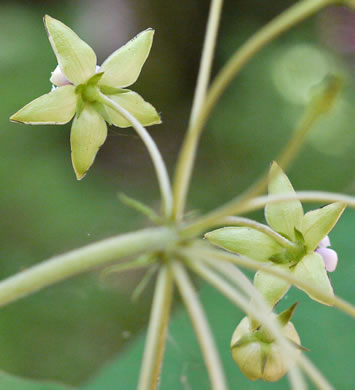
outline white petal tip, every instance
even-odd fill
[[[326,248],[330,246],[331,245],[330,240],[328,235],[327,235],[319,242],[318,247],[321,248]]]

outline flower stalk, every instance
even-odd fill
[[[197,295],[190,281],[184,266],[175,261],[171,266],[178,289],[191,319],[197,338],[199,342],[203,357],[205,361],[213,390],[228,390],[222,364],[220,360],[217,348],[207,320]]]
[[[187,135],[177,163],[174,182],[174,193],[173,216],[174,220],[181,220],[184,211],[188,189],[189,181],[188,176],[191,175],[193,166],[193,158],[191,158],[195,153],[194,148],[196,148],[193,142],[189,142],[190,129],[194,127],[196,121],[205,103],[205,99],[210,76],[220,18],[223,4],[223,0],[212,0],[211,2],[205,37],[198,76],[187,133]]]
[[[144,143],[151,157],[155,170],[157,176],[160,189],[163,207],[163,213],[166,218],[171,217],[172,207],[172,194],[169,176],[167,170],[167,169],[159,150],[157,146],[147,131],[135,117],[126,109],[100,92],[98,99],[104,104],[116,111],[129,121],[132,125]]]
[[[173,281],[171,273],[167,266],[163,265],[159,271],[154,294],[146,341],[140,373],[138,385],[138,390],[154,390],[158,388],[159,379],[164,353],[168,326],[169,322],[173,291]]]
[[[146,251],[162,249],[169,242],[171,243],[177,240],[177,234],[172,230],[165,227],[142,230],[107,239],[72,251],[65,254],[54,257],[6,279],[0,282],[0,307],[25,296],[29,295],[43,288],[74,276],[97,268],[124,257],[141,253]]]

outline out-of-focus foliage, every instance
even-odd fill
[[[42,381],[41,382],[24,379],[12,376],[7,374],[3,372],[0,372],[0,385],[2,389],[23,390],[74,390],[74,388],[66,386],[54,384]]]
[[[100,62],[138,32],[148,27],[154,27],[156,31],[152,52],[136,87],[162,114],[163,124],[149,129],[167,161],[171,172],[187,122],[197,70],[208,6],[206,1],[163,2],[158,0],[129,1],[9,1],[0,2],[0,181],[0,277],[5,278],[49,257],[109,236],[144,226],[145,221],[117,201],[117,192],[124,192],[154,206],[157,205],[158,190],[147,152],[132,130],[110,129],[107,142],[98,154],[95,166],[82,182],[77,182],[72,172],[68,143],[70,126],[26,126],[9,123],[8,117],[34,98],[50,90],[49,76],[57,64],[42,24],[42,15],[48,14],[61,20],[72,28],[96,50]],[[354,192],[354,129],[354,103],[355,93],[352,63],[355,54],[337,54],[324,44],[324,18],[328,15],[323,14],[298,27],[272,44],[255,58],[233,83],[216,109],[203,138],[190,195],[190,208],[205,211],[229,199],[242,190],[263,172],[289,137],[303,111],[309,95],[323,76],[330,70],[344,76],[345,87],[333,113],[318,123],[289,174],[296,189],[317,189]],[[51,379],[73,384],[84,382],[106,361],[119,353],[146,322],[149,308],[149,289],[137,303],[131,303],[130,296],[142,274],[131,273],[102,280],[97,271],[60,284],[2,309],[0,319],[0,368],[20,376]],[[321,307],[300,295],[296,295],[302,302],[294,320],[304,345],[312,348],[311,357],[339,388],[347,388],[350,379],[346,377],[346,347],[350,350],[351,324],[347,317],[335,310]],[[214,74],[238,46],[253,32],[292,2],[278,1],[260,7],[257,0],[247,2],[226,0],[214,70]],[[207,387],[207,381],[194,337],[185,315],[178,313],[172,331],[162,381],[175,380],[176,388]],[[243,381],[229,354],[229,342],[233,329],[243,314],[204,287],[200,296],[206,304],[231,381]],[[353,231],[352,214],[348,214],[331,238],[340,260],[337,272],[331,277],[338,295],[353,299],[352,275]],[[141,360],[135,346],[124,356],[132,362],[131,374],[134,380]],[[112,372],[113,378],[121,378],[120,370],[129,370],[123,365]],[[256,389],[255,384],[244,382],[242,387]]]

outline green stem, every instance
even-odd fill
[[[137,390],[156,390],[158,385],[158,381],[161,369],[164,352],[165,348],[167,331],[170,315],[173,292],[173,280],[170,272],[167,266],[162,266],[159,272],[152,304],[151,314],[148,327],[147,338],[144,351],[138,386]]]
[[[261,208],[268,204],[297,199],[301,201],[312,202],[341,202],[352,208],[355,208],[355,197],[339,193],[335,193],[319,191],[300,191],[293,194],[267,195],[254,198],[241,200],[239,196],[224,205],[214,210],[197,220],[185,226],[180,232],[185,236],[191,236],[200,234],[205,231],[209,230],[212,226],[216,226],[222,218],[236,214],[244,214]]]
[[[204,103],[195,121],[189,126],[179,157],[176,170],[174,188],[174,202],[180,205],[174,205],[174,214],[178,215],[182,214],[185,203],[189,183],[191,178],[197,147],[201,133],[212,111],[222,94],[233,79],[243,68],[248,61],[266,45],[287,30],[328,5],[334,3],[334,0],[303,0],[295,4],[262,28],[242,45],[221,70],[212,84],[209,90]]]
[[[258,291],[253,285],[243,272],[239,270],[239,268],[232,264],[224,261],[216,261],[211,257],[205,256],[200,260],[208,264],[209,267],[215,270],[224,276],[228,280],[236,286],[244,291],[251,299],[251,306],[255,303],[257,307],[266,310],[267,305],[263,298]],[[250,323],[253,330],[261,324],[257,321],[255,321],[254,317],[248,313]],[[271,307],[268,311],[272,311]]]
[[[202,264],[201,261],[190,261],[187,259],[189,266],[204,279],[229,299],[237,306],[241,308],[246,313],[252,313],[271,333],[280,347],[284,358],[290,368],[290,377],[293,389],[298,390],[306,389],[302,376],[297,367],[291,363],[300,359],[295,348],[287,341],[283,335],[279,325],[270,315],[268,308],[260,310],[250,305],[247,299],[228,283],[207,267]]]
[[[123,257],[137,254],[143,251],[156,250],[162,249],[168,243],[177,240],[177,236],[175,232],[165,227],[148,229],[126,234],[101,241],[53,258],[21,272],[0,282],[0,306],[4,305],[60,281],[91,270],[110,262],[118,260]]]
[[[140,123],[137,119],[124,108],[103,94],[99,93],[100,102],[116,111],[130,122],[141,138],[147,148],[152,160],[158,180],[163,204],[164,217],[170,217],[172,210],[172,193],[169,176],[164,162],[157,146],[145,128]]]
[[[261,232],[267,235],[272,238],[277,242],[283,247],[288,249],[293,250],[297,249],[297,245],[276,232],[268,226],[257,222],[251,219],[240,217],[231,216],[222,218],[218,221],[218,225],[223,226],[244,226],[252,228]]]
[[[217,348],[207,320],[198,296],[192,285],[187,273],[182,265],[175,261],[171,266],[178,288],[191,319],[207,368],[213,390],[227,390],[227,386],[222,364],[220,360]]]
[[[291,273],[279,268],[273,267],[264,267],[263,271],[287,281],[292,284],[296,285],[318,297],[323,300],[328,302],[344,312],[355,318],[355,307],[351,304],[336,296],[330,296],[311,284],[301,279],[297,278]],[[236,256],[222,251],[210,248],[201,248],[201,246],[195,249],[191,248],[182,252],[191,258],[205,256],[218,260],[230,262],[236,265],[257,271],[259,270],[263,264],[258,261],[249,258],[241,255]]]
[[[193,127],[204,103],[207,89],[210,77],[211,69],[217,36],[223,2],[223,0],[212,0],[210,8],[204,43],[198,76],[191,113],[189,124],[189,128]],[[184,179],[184,172],[186,168],[178,166],[185,163],[185,158],[181,155],[177,165],[176,174],[173,191],[173,215],[174,219],[179,220],[182,218],[186,200],[188,181]],[[181,153],[189,155],[192,152],[183,148]]]

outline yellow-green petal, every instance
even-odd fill
[[[305,244],[308,251],[314,251],[317,247],[320,241],[330,232],[337,222],[341,215],[345,209],[346,205],[339,202],[335,202],[324,207],[314,210],[307,212],[304,216],[302,223],[302,232],[305,240]]]
[[[110,55],[104,62],[100,68],[100,72],[105,72],[99,84],[102,85],[107,85],[113,87],[125,87],[131,85],[136,81],[149,54],[152,45],[154,30],[148,29],[139,34],[123,46]]]
[[[270,257],[277,254],[283,249],[275,240],[263,233],[251,228],[243,227],[228,227],[224,228],[218,229],[205,234],[205,238],[212,243],[231,252],[243,255],[259,261],[268,261]]]
[[[306,282],[311,286],[317,288],[332,298],[334,295],[333,289],[327,274],[323,260],[321,255],[315,252],[312,253],[305,256],[296,266],[293,271],[294,275],[295,276],[304,282]],[[332,306],[331,299],[325,301],[323,297],[320,297],[304,288],[297,286],[299,288],[304,291],[314,300],[323,304]]]
[[[50,43],[57,58],[58,63],[65,76],[75,85],[84,83],[95,73],[96,67],[96,55],[89,45],[79,38],[71,29],[61,22],[47,15],[44,18],[45,26],[47,30]]]
[[[64,124],[70,121],[73,117],[76,111],[77,97],[75,93],[75,87],[71,85],[60,87],[47,94],[41,96],[28,104],[10,117],[11,121],[19,122],[27,124]]]
[[[93,163],[99,149],[106,139],[107,133],[107,127],[105,121],[95,109],[89,104],[88,104],[74,120],[71,132],[71,146],[73,167],[76,174],[77,179],[81,180],[85,175],[88,170]]]
[[[275,306],[286,293],[289,289],[291,285],[289,282],[264,271],[263,270],[267,268],[278,268],[288,272],[289,268],[287,265],[278,265],[270,263],[261,268],[254,276],[254,285],[256,289],[260,292],[264,299],[271,307]]]
[[[151,104],[147,102],[138,94],[132,91],[107,96],[111,99],[131,113],[143,126],[147,126],[161,123],[160,117],[156,110]],[[124,128],[126,127],[130,127],[131,123],[120,114],[114,110],[109,107],[105,106],[106,111],[110,119],[110,122],[116,126]]]
[[[301,202],[297,200],[293,200],[291,201],[285,201],[277,203],[271,203],[266,205],[265,210],[265,216],[269,225],[276,231],[285,235],[291,239],[295,239],[294,227],[300,230],[301,223],[303,216],[303,210]],[[273,162],[269,175],[270,179],[268,187],[268,191],[269,195],[290,194],[294,194],[295,192],[291,183],[286,175],[276,162]]]

